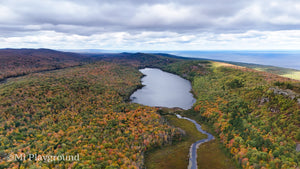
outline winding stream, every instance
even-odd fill
[[[132,94],[130,98],[131,98],[132,102],[150,106],[158,106],[171,108],[178,107],[186,110],[192,108],[192,107],[196,100],[190,92],[192,88],[190,82],[176,75],[163,71],[159,69],[150,68],[140,69],[140,71],[146,76],[142,78],[142,84],[145,86]],[[196,121],[186,117],[183,117],[177,114],[177,118],[189,120],[190,122],[194,123],[198,131],[202,133],[207,135],[207,138],[198,141],[192,144],[190,148],[189,160],[189,164],[188,169],[197,169],[197,149],[200,144],[210,141],[215,138],[211,134],[201,129],[201,125],[199,125]]]
[[[201,125],[199,125],[196,121],[189,118],[180,116],[181,115],[176,114],[177,118],[181,119],[185,119],[190,121],[195,124],[196,127],[198,131],[202,133],[207,135],[207,138],[205,139],[199,140],[191,145],[190,149],[189,160],[189,164],[188,169],[197,169],[197,150],[199,146],[203,143],[207,142],[214,139],[214,136],[207,132],[203,130],[202,131]]]

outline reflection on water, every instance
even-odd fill
[[[185,109],[190,109],[195,102],[194,96],[190,93],[191,89],[191,85],[190,82],[176,75],[159,70],[161,69],[147,68],[139,70],[146,76],[142,78],[142,84],[145,85],[143,88],[138,90],[132,94],[130,98],[132,102],[150,106],[156,106],[167,107],[171,108],[174,107],[179,107]]]

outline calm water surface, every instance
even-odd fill
[[[151,68],[139,69],[146,76],[141,79],[144,86],[143,88],[138,90],[132,94],[130,98],[132,102],[150,106],[158,106],[171,108],[175,107],[179,107],[183,109],[190,109],[195,102],[195,99],[191,93],[190,94],[191,89],[191,85],[189,81],[182,78],[176,75],[163,71],[159,69]]]
[[[282,67],[295,69],[300,70],[300,51],[292,51],[286,50],[288,51],[185,51],[169,52],[180,56],[192,57],[197,58],[203,58],[220,60],[229,61],[240,62],[267,65]]]

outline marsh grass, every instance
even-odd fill
[[[198,140],[206,138],[206,135],[203,134],[199,132],[198,131],[193,123],[183,119],[178,119],[176,116],[172,115],[166,115],[163,117],[167,120],[169,124],[182,129],[186,132],[186,134],[183,138],[182,141],[171,144],[173,145],[168,145],[163,147],[159,149],[155,149],[151,151],[146,153],[145,159],[145,165],[147,169],[180,169],[187,168],[188,164],[188,158],[189,150],[191,145]]]

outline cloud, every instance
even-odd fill
[[[255,49],[259,50],[264,49],[284,49],[298,49],[300,42],[299,40],[300,36],[300,30],[287,30],[283,31],[249,31],[242,33],[224,33],[220,34],[210,33],[185,34],[173,32],[159,32],[155,31],[149,32],[132,33],[124,32],[115,32],[90,35],[83,35],[60,33],[53,31],[43,31],[35,32],[31,35],[11,37],[4,37],[0,38],[0,46],[15,48],[27,47],[34,48],[72,49],[85,49],[132,50],[206,50],[223,49],[221,50],[236,49]]]
[[[71,31],[78,34],[77,28],[84,27],[89,27],[100,28],[99,32],[106,31],[128,31],[153,30],[162,31],[166,30],[175,31],[183,31],[186,29],[192,31],[196,30],[209,31],[219,31],[238,30],[245,31],[245,29],[268,29],[269,26],[275,29],[283,29],[279,26],[297,25],[300,24],[300,2],[288,0],[283,1],[279,0],[270,2],[266,0],[254,1],[221,0],[187,1],[183,0],[171,1],[114,1],[114,4],[109,1],[100,1],[92,0],[87,2],[79,1],[71,1],[45,0],[41,1],[35,0],[14,0],[1,3],[0,9],[2,9],[1,19],[2,23],[11,24],[22,26],[31,25],[53,25],[52,29],[59,32],[64,30]],[[93,34],[95,29],[84,31],[79,31],[88,34]],[[41,27],[42,30],[47,28]],[[66,29],[61,27],[67,27]]]
[[[300,28],[300,1],[296,0],[251,0],[247,1],[231,0],[203,0],[199,1],[191,0],[114,0],[114,2],[107,0],[91,0],[87,1],[75,0],[9,0],[11,1],[0,1],[0,34],[2,41],[0,47],[7,47],[13,45],[12,41],[20,46],[39,47],[52,47],[59,48],[66,47],[71,48],[75,47],[98,48],[104,47],[111,48],[120,48],[131,47],[130,43],[137,48],[141,48],[145,43],[149,47],[159,47],[163,44],[169,48],[173,45],[180,44],[189,47],[200,48],[204,45],[220,47],[238,40],[252,43],[253,38],[261,42],[269,40],[273,42],[275,35],[271,32],[280,34],[282,36],[280,40],[289,40],[291,37],[288,31],[297,32]],[[298,43],[299,39],[293,38],[296,42],[288,43],[282,48],[290,48],[293,43]],[[236,47],[244,48],[241,44]]]

